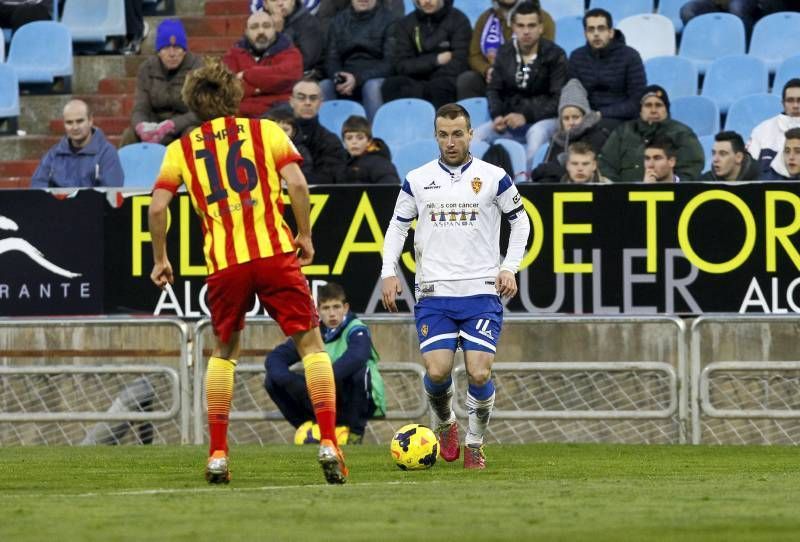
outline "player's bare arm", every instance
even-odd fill
[[[154,264],[150,277],[153,283],[162,289],[168,284],[174,284],[173,271],[167,255],[167,244],[166,240],[168,207],[174,195],[168,190],[157,188],[153,193],[148,213],[148,223],[152,241]]]
[[[496,287],[498,294],[502,297],[511,298],[515,296],[518,290],[514,274],[508,270],[501,270],[496,279]]]
[[[301,266],[311,264],[315,253],[311,236],[310,217],[310,203],[308,186],[305,178],[297,163],[291,162],[283,167],[279,172],[282,178],[286,180],[292,209],[297,227],[297,234],[295,240],[295,244],[298,250],[298,260]]]
[[[390,312],[398,312],[396,301],[397,295],[402,294],[402,287],[399,280],[395,275],[383,278],[382,283],[382,299],[383,307]]]

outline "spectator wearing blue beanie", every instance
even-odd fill
[[[156,31],[155,44],[156,54],[142,64],[137,75],[135,99],[130,128],[124,132],[121,146],[138,142],[158,143],[166,145],[200,124],[195,114],[189,111],[181,97],[181,90],[187,74],[192,70],[202,66],[202,58],[188,51],[187,35],[181,21],[177,19],[166,19],[160,23]]]

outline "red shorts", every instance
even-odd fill
[[[252,308],[254,293],[258,296],[261,303],[287,336],[303,331],[309,330],[319,325],[319,317],[305,277],[302,273],[295,254],[291,252],[254,260],[241,264],[232,265],[211,275],[206,278],[208,303],[214,332],[222,342],[227,343],[232,333],[244,329],[245,313]]]

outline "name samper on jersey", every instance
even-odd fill
[[[198,131],[195,135],[195,141],[199,143],[213,139],[221,141],[223,140],[227,140],[228,136],[228,131],[227,127],[209,134],[204,134]],[[236,134],[237,136],[246,132],[246,127],[242,124],[236,124]]]

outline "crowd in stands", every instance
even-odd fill
[[[284,128],[305,158],[303,169],[310,184],[352,183],[397,184],[401,181],[391,157],[398,150],[372,134],[371,121],[386,102],[406,98],[423,99],[436,107],[458,100],[486,98],[486,117],[473,123],[474,141],[490,144],[501,138],[514,140],[525,147],[525,177],[533,182],[680,182],[702,180],[798,179],[798,141],[787,136],[800,133],[800,78],[790,78],[780,90],[783,112],[758,124],[749,134],[723,130],[715,135],[709,163],[701,140],[688,124],[671,116],[671,99],[666,88],[648,81],[642,56],[626,39],[607,10],[593,7],[582,14],[585,44],[567,53],[555,40],[558,24],[537,0],[493,0],[471,26],[469,18],[449,0],[414,0],[414,11],[404,15],[402,2],[391,0],[241,0],[252,8],[241,37],[225,54],[222,61],[243,82],[244,94],[239,113],[243,117],[273,119]],[[200,124],[180,98],[186,74],[202,65],[202,57],[189,51],[187,34],[179,19],[162,20],[155,32],[155,54],[143,62],[136,77],[135,106],[121,146],[139,142],[167,145]],[[84,113],[90,134],[78,142],[64,115],[66,137],[45,156],[35,178],[37,187],[60,182],[53,178],[67,151],[79,156],[68,180],[81,186],[117,183],[112,167],[105,165],[93,176],[83,165],[88,154],[105,152],[103,133],[92,126],[88,105]],[[729,12],[741,18],[749,38],[758,19],[768,14],[800,8],[793,0],[694,0],[685,2],[679,13],[684,23],[710,12]],[[30,20],[51,17],[53,0],[0,0],[0,25],[15,27]],[[348,117],[339,134],[319,122],[322,102],[343,99],[362,103],[365,114]],[[126,0],[129,17],[125,54],[137,54],[148,30],[141,17],[141,0]]]

